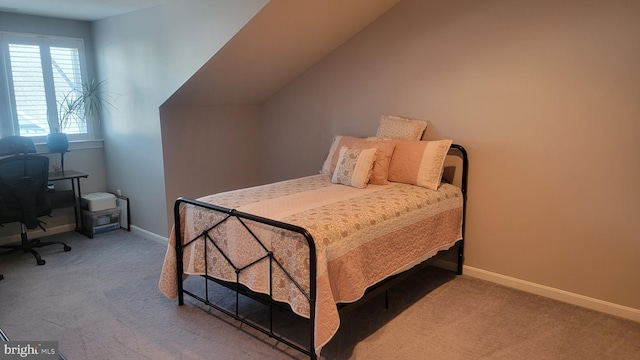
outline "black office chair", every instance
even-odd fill
[[[45,265],[44,261],[35,249],[54,244],[62,245],[64,251],[70,251],[71,247],[62,242],[42,242],[38,239],[27,239],[27,229],[34,229],[38,227],[45,231],[38,217],[50,215],[52,210],[47,191],[49,167],[49,160],[46,156],[31,155],[27,153],[35,152],[35,147],[31,139],[17,136],[0,139],[0,155],[13,155],[0,159],[0,224],[19,222],[21,226],[21,242],[0,246],[10,250],[0,253],[1,256],[21,251],[25,253],[30,252],[36,259],[38,265]]]

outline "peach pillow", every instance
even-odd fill
[[[389,115],[382,115],[380,121],[376,136],[378,138],[400,139],[407,140],[421,140],[424,132],[427,127],[427,122],[422,120],[413,119]]]
[[[348,136],[336,135],[330,148],[329,153],[323,165],[321,173],[333,175],[338,159],[340,149],[344,146],[350,148],[362,149],[373,148],[377,149],[373,170],[369,183],[373,184],[382,185],[388,184],[388,167],[395,148],[395,143],[391,141],[376,141],[376,139],[370,141],[366,139]]]
[[[343,146],[340,150],[336,167],[330,182],[351,186],[357,188],[365,188],[369,181],[376,156],[377,148],[361,149],[348,148]]]
[[[440,184],[445,160],[452,141],[452,140],[425,141],[394,140],[396,147],[389,166],[389,181],[398,182],[421,186],[433,190],[437,190]]]

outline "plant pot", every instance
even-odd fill
[[[51,133],[47,135],[47,146],[51,152],[67,152],[69,145],[67,134],[63,133]]]

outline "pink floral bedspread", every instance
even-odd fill
[[[361,298],[367,288],[390,276],[405,270],[452,246],[462,238],[461,232],[463,199],[460,189],[452,185],[442,184],[438,191],[400,183],[385,185],[369,185],[364,189],[332,184],[326,175],[316,175],[207,196],[197,200],[303,227],[312,235],[315,242],[317,274],[315,313],[315,350],[318,355],[322,347],[333,337],[339,326],[339,316],[336,304],[353,302]],[[293,311],[302,316],[309,318],[309,304],[305,294],[309,294],[309,251],[305,238],[298,234],[248,221],[247,225],[281,265],[274,267],[273,299],[291,304]],[[244,267],[265,255],[266,251],[238,221],[232,218],[210,232],[217,245],[237,267]],[[181,212],[182,243],[194,238],[227,216],[188,205]],[[177,297],[175,238],[172,230],[163,266],[159,287],[163,294],[172,300]],[[254,291],[269,294],[268,261],[259,261],[241,272],[240,281]],[[182,251],[184,274],[201,275],[205,273],[204,247],[201,241],[196,241]],[[208,275],[227,281],[236,281],[236,272],[212,245],[207,245]],[[297,286],[285,275],[285,271],[293,276]]]

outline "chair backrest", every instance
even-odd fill
[[[18,136],[9,136],[0,139],[0,156],[15,155],[21,154],[36,153],[37,151],[34,144],[32,139],[28,137]]]
[[[47,188],[49,168],[49,160],[46,156],[30,155],[17,155],[0,159],[0,222],[6,222],[19,221],[23,223],[30,229],[36,228],[38,224],[37,217],[50,214],[51,210],[50,202],[47,193]]]

